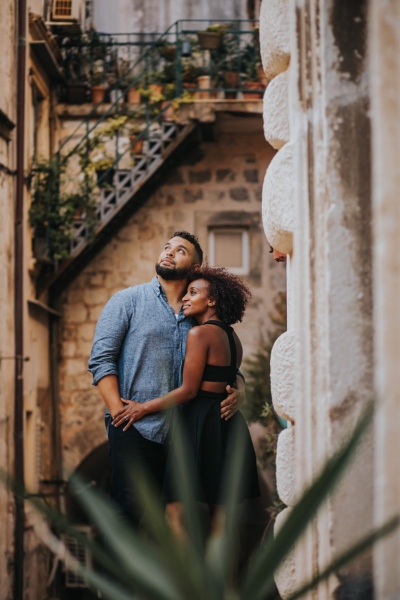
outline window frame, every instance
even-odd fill
[[[242,267],[227,267],[232,274],[241,275],[250,275],[250,238],[248,229],[243,227],[210,227],[208,231],[208,237],[209,259],[211,266],[217,266],[215,260],[215,234],[222,233],[240,233],[242,236]],[[226,265],[217,265],[221,267]]]

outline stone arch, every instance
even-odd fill
[[[111,475],[111,465],[109,459],[109,447],[108,442],[104,442],[95,448],[88,454],[84,458],[74,471],[72,476],[77,475],[94,487],[104,493],[108,495]],[[79,502],[73,492],[69,484],[65,498],[65,512],[69,519],[75,523],[82,525],[89,524],[89,520],[85,512],[81,507]]]

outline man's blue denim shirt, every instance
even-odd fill
[[[185,318],[181,309],[177,318],[168,302],[158,280],[155,276],[151,282],[125,289],[112,296],[102,312],[96,328],[88,369],[93,374],[93,386],[106,375],[117,375],[121,397],[142,402],[158,397],[181,385],[182,381],[182,368],[186,350],[186,341],[188,332],[195,322],[191,319]],[[134,424],[143,437],[156,442],[163,443],[167,434],[170,417],[170,410],[151,414]]]

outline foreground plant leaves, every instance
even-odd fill
[[[89,585],[110,600],[126,600],[134,598],[145,600],[247,600],[267,600],[274,591],[274,574],[317,513],[322,504],[334,488],[353,455],[372,419],[372,409],[369,409],[360,420],[349,439],[326,464],[314,482],[304,493],[275,538],[269,538],[264,547],[255,553],[239,587],[235,579],[237,544],[235,526],[238,508],[237,500],[243,473],[243,457],[242,446],[239,439],[233,454],[229,471],[228,502],[225,513],[219,513],[218,522],[206,544],[200,526],[186,461],[182,437],[178,432],[176,468],[186,511],[188,537],[187,541],[178,541],[172,534],[165,520],[163,508],[140,466],[135,465],[134,484],[145,512],[146,537],[131,528],[113,509],[108,499],[75,478],[74,484],[77,495],[107,547],[84,537],[67,520],[38,498],[32,497],[13,483],[14,492],[29,499],[38,511],[61,533],[67,533],[89,548],[98,566],[95,570],[79,568]],[[358,542],[337,558],[312,580],[303,584],[292,596],[290,600],[296,600],[357,556],[378,539],[394,530],[400,523],[396,517]]]

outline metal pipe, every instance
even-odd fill
[[[23,430],[24,418],[23,395],[23,358],[24,354],[23,341],[23,233],[24,195],[24,164],[25,106],[26,82],[27,9],[26,0],[18,0],[17,7],[17,120],[16,143],[16,164],[17,168],[16,179],[15,224],[15,260],[14,265],[15,277],[14,300],[15,348],[15,390],[14,413],[14,477],[18,483],[24,484],[24,447]],[[24,500],[15,495],[14,557],[14,600],[23,600],[24,576]]]

